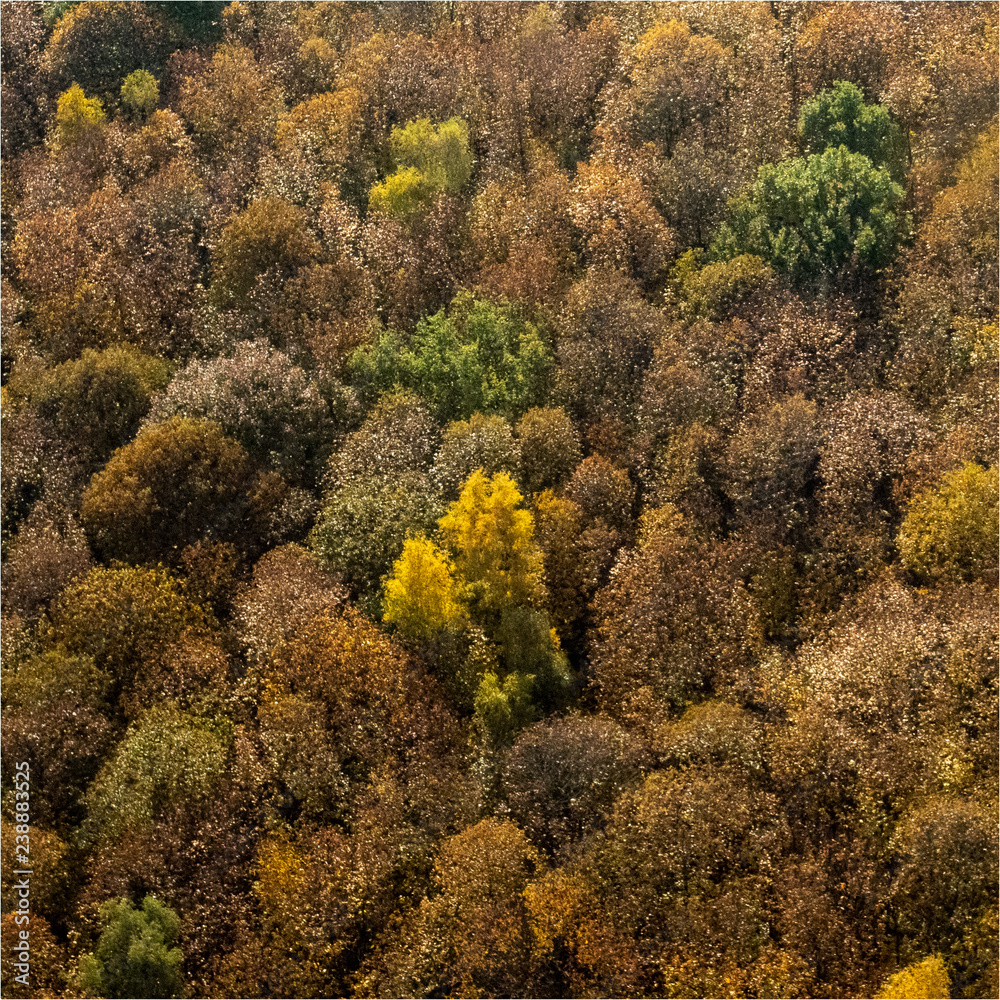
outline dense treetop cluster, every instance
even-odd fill
[[[16,762],[30,764],[31,986],[14,981],[14,836],[3,838],[3,989],[11,996],[997,997],[998,4],[988,2],[96,3],[2,3],[2,346],[3,824],[14,829]]]

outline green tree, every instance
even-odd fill
[[[428,119],[420,119],[410,123],[401,129],[393,128],[391,140],[393,155],[397,163],[406,167],[413,167],[420,171],[432,189],[452,193],[458,190],[468,181],[472,167],[472,157],[469,145],[469,133],[467,123],[461,119],[453,118],[435,127]]]
[[[429,198],[438,193],[456,194],[469,179],[473,162],[467,123],[455,117],[437,126],[425,118],[408,123],[404,128],[394,127],[391,136],[393,159],[398,169],[382,183],[372,187],[369,198],[369,209],[406,219]]]
[[[730,202],[728,218],[714,239],[710,254],[716,260],[726,260],[742,254],[755,254],[801,283],[830,283],[841,269],[855,262],[862,273],[880,272],[892,261],[909,220],[902,208],[904,192],[885,168],[875,167],[867,157],[839,146],[825,152],[761,167],[755,184]]]
[[[477,411],[515,419],[528,408],[544,402],[553,359],[537,326],[525,320],[516,306],[474,299],[469,293],[462,293],[453,301],[447,313],[443,310],[421,321],[408,344],[396,331],[387,331],[373,345],[359,349],[351,358],[354,382],[365,402],[398,386],[416,391],[429,405],[440,422],[468,419]]]
[[[169,705],[159,705],[147,711],[130,729],[112,756],[97,774],[85,797],[89,815],[85,823],[85,839],[105,842],[114,840],[122,834],[147,828],[154,824],[165,810],[181,803],[206,801],[224,774],[233,725],[225,718],[209,720],[182,712]]]
[[[503,747],[509,745],[520,731],[537,719],[537,711],[532,696],[535,677],[514,671],[508,674],[502,680],[493,670],[487,670],[480,680],[474,699],[474,723],[487,741],[495,747]]]
[[[755,300],[774,291],[775,277],[773,269],[757,256],[741,255],[729,260],[701,265],[703,250],[693,249],[680,256],[671,275],[681,302],[682,313],[693,318],[705,318],[718,323],[742,308],[753,307]]]
[[[905,145],[901,130],[892,120],[887,108],[880,104],[865,104],[862,89],[851,83],[839,80],[833,87],[818,94],[802,106],[799,119],[799,133],[809,153],[818,154],[832,147],[845,146],[850,152],[864,155],[877,167],[887,168],[894,179],[901,179],[904,167]]]
[[[134,71],[127,76],[122,84],[121,95],[123,104],[139,118],[145,119],[156,109],[160,96],[158,80],[147,70],[140,69]]]
[[[970,579],[997,571],[998,554],[998,467],[986,469],[975,463],[968,463],[944,476],[939,486],[921,493],[913,500],[897,537],[897,543],[903,564],[917,576],[933,580],[944,578]]]
[[[179,997],[184,991],[181,950],[175,946],[181,923],[175,912],[152,896],[145,896],[141,908],[137,908],[127,899],[109,900],[100,907],[101,920],[104,926],[96,950],[81,960],[79,972],[81,985],[89,996],[114,998]]]

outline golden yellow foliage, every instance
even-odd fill
[[[484,607],[493,611],[520,604],[531,604],[539,600],[543,592],[541,551],[534,539],[534,520],[531,512],[518,508],[523,496],[507,473],[498,473],[488,480],[480,468],[469,477],[460,496],[439,523],[445,542],[454,553],[458,570],[475,591]]]
[[[384,588],[384,620],[396,624],[402,634],[410,639],[426,639],[444,631],[457,631],[465,623],[467,616],[451,560],[430,541],[422,538],[406,540],[401,556],[394,564],[391,578],[386,581]]]
[[[302,859],[292,844],[286,838],[271,838],[263,842],[259,849],[256,870],[258,877],[254,884],[254,889],[266,913],[281,909],[284,903],[288,901],[302,880],[304,872]]]
[[[57,105],[55,138],[58,146],[67,146],[79,141],[89,129],[98,128],[104,125],[106,118],[101,101],[96,98],[87,98],[82,88],[78,84],[74,84],[59,96]]]
[[[940,955],[934,955],[911,965],[889,977],[883,988],[876,996],[876,1000],[937,1000],[950,997],[950,980],[943,960]]]

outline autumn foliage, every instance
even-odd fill
[[[519,2],[6,2],[0,3],[0,195],[2,694],[2,990],[11,997],[997,997],[998,985],[998,232],[997,3]],[[17,874],[31,869],[30,977],[20,978]]]

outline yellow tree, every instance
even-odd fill
[[[74,84],[59,96],[56,112],[54,140],[59,147],[71,145],[78,141],[90,130],[99,130],[106,124],[106,118],[101,101],[96,98],[87,98],[82,88],[78,84]]]
[[[980,575],[996,573],[998,538],[998,468],[985,469],[972,462],[944,476],[940,485],[916,496],[896,538],[903,563],[919,577],[933,579],[952,577],[970,579]]]
[[[395,624],[404,638],[415,640],[429,639],[444,631],[458,631],[465,624],[467,613],[461,598],[459,582],[455,578],[455,568],[448,556],[430,541],[423,538],[406,539],[401,557],[394,563],[392,575],[384,585],[384,620]]]
[[[534,522],[531,512],[519,508],[523,496],[507,473],[498,473],[488,479],[478,468],[468,479],[459,497],[439,523],[444,542],[454,554],[457,568],[472,589],[474,599],[487,611],[501,611],[512,606],[537,603],[543,595],[541,551],[534,539]]]
[[[888,978],[882,990],[877,996],[879,1000],[909,1000],[909,998],[937,998],[950,996],[950,980],[944,963],[940,955],[934,955],[907,967]]]

